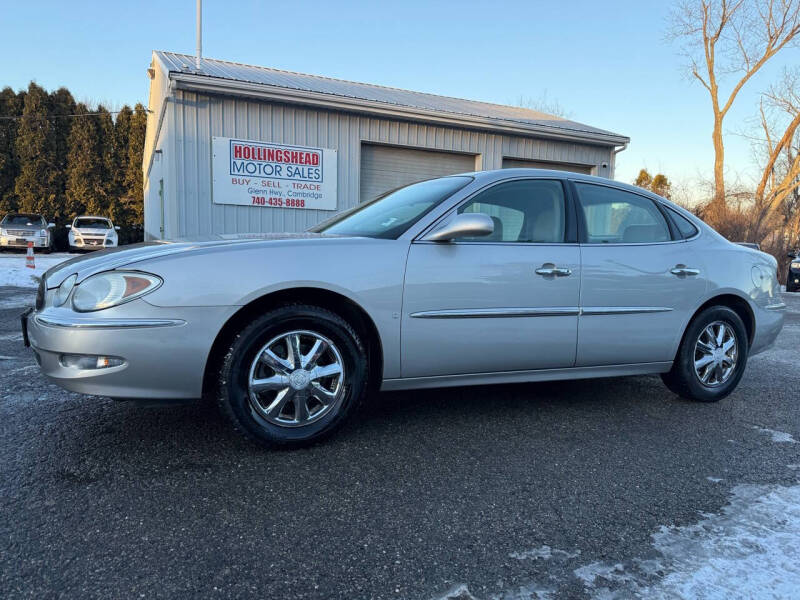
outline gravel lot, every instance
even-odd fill
[[[325,445],[298,451],[268,452],[238,438],[213,408],[201,405],[149,407],[68,393],[44,382],[29,350],[23,349],[17,319],[32,290],[0,286],[0,596],[7,598],[253,597],[266,598],[434,598],[677,597],[751,597],[761,591],[788,598],[800,587],[800,368],[800,295],[785,295],[791,310],[776,348],[752,359],[737,392],[719,404],[706,405],[677,400],[653,377],[439,390],[379,395],[358,420]]]

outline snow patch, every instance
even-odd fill
[[[612,564],[592,563],[574,571],[575,576],[582,581],[590,597],[603,599],[639,597],[660,599],[695,598],[717,599],[766,597],[775,598],[796,598],[800,583],[800,485],[790,486],[738,485],[733,490],[730,502],[719,514],[709,515],[695,525],[663,528],[653,535],[653,546],[661,558]]]
[[[514,552],[508,555],[510,557],[519,560],[523,560],[534,559],[532,560],[542,559],[546,560],[554,557],[558,557],[566,559],[574,558],[580,555],[580,551],[576,551],[575,553],[571,553],[558,549],[552,549],[549,545],[544,545],[538,548],[521,552]]]
[[[35,254],[35,269],[26,267],[26,254],[22,253],[0,254],[0,286],[9,286],[34,288],[38,287],[39,278],[50,268],[75,256],[66,253],[58,253],[46,255]]]
[[[772,437],[772,441],[776,443],[797,443],[797,439],[796,441],[791,434],[785,432],[777,431],[772,429],[764,428],[757,426],[753,426],[753,429],[757,430],[763,433],[770,434]]]
[[[711,477],[710,476],[705,478],[712,483],[719,483],[725,480],[721,478]]]
[[[436,600],[478,600],[469,591],[467,586],[464,584],[457,585]]]
[[[0,309],[9,309],[29,306],[33,306],[35,302],[35,294],[25,293],[20,293],[0,298]],[[36,284],[38,287],[38,282]]]

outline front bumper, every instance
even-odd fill
[[[69,244],[71,249],[92,250],[96,250],[106,248],[117,247],[118,244],[116,239],[90,238],[76,238],[70,239]]]
[[[43,373],[49,380],[70,391],[87,394],[126,398],[159,399],[187,399],[200,397],[207,358],[213,342],[222,326],[233,313],[237,307],[184,307],[167,309],[153,306],[140,299],[124,305],[95,313],[78,313],[66,308],[49,308],[27,315],[27,335]],[[62,361],[65,354],[118,357],[124,360],[123,364],[106,368],[84,369],[64,365]]]
[[[23,249],[27,248],[28,242],[33,242],[34,248],[45,248],[49,247],[49,237],[33,236],[20,237],[12,236],[0,236],[0,247],[15,248]]]

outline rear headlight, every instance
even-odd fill
[[[109,271],[89,277],[75,288],[72,301],[73,307],[76,311],[83,312],[97,311],[119,305],[131,301],[155,290],[163,283],[162,279],[154,275],[138,272]]]

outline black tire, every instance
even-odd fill
[[[359,335],[350,324],[337,314],[320,307],[311,305],[289,304],[272,310],[258,317],[235,334],[219,367],[217,379],[217,399],[221,410],[231,421],[236,429],[246,437],[271,447],[297,447],[312,444],[329,436],[339,429],[363,402],[369,384],[368,379],[369,372],[366,348]],[[251,364],[265,344],[280,335],[296,330],[305,330],[320,334],[332,342],[337,347],[342,359],[346,375],[338,406],[317,420],[303,426],[287,427],[269,422],[251,406],[248,385]]]
[[[685,398],[697,401],[708,402],[718,401],[732,393],[738,384],[745,370],[749,348],[747,333],[744,323],[736,312],[726,306],[714,306],[706,309],[692,320],[686,330],[670,371],[661,375],[662,380],[671,391]],[[717,321],[725,323],[733,329],[738,347],[738,355],[734,369],[728,379],[723,382],[713,386],[703,384],[695,371],[694,365],[697,340],[707,326]]]

